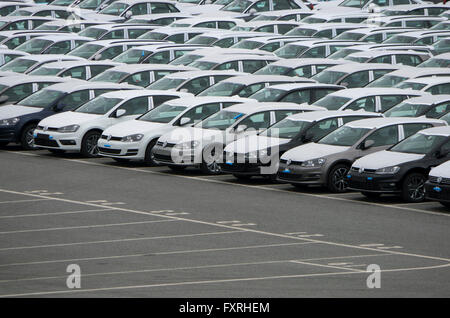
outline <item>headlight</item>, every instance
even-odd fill
[[[326,161],[326,159],[324,158],[317,158],[319,159],[308,160],[302,163],[301,166],[304,167],[318,167],[323,165]]]
[[[19,122],[20,119],[16,117],[17,118],[12,118],[0,120],[0,125],[10,126],[15,125]]]
[[[68,125],[70,126],[66,126],[58,128],[57,131],[61,133],[69,133],[76,132],[79,128],[81,126],[77,125]]]
[[[199,141],[189,141],[191,142],[186,142],[175,145],[174,148],[181,149],[192,149],[197,147],[200,143]]]
[[[377,169],[375,172],[375,174],[396,174],[400,169],[400,167],[398,166],[390,166],[392,167],[388,167]]]
[[[145,135],[141,134],[134,134],[132,135],[126,136],[121,139],[122,142],[135,142],[140,141],[143,137]]]

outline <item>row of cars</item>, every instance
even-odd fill
[[[450,126],[450,49],[442,45],[450,36],[446,5],[435,5],[413,0],[407,6],[369,0],[360,8],[350,0],[319,3],[290,1],[219,1],[215,4],[143,0],[96,1],[97,7],[89,12],[81,6],[88,2],[55,0],[51,5],[29,3],[10,12],[3,25],[25,20],[45,17],[48,21],[30,31],[7,29],[0,30],[0,43],[8,47],[0,50],[3,65],[0,69],[0,111],[0,146],[17,141],[26,149],[44,148],[56,153],[75,151],[88,157],[103,156],[122,162],[138,160],[150,165],[166,165],[177,172],[192,166],[210,174],[229,173],[241,180],[259,176],[300,187],[315,185],[325,186],[332,192],[356,190],[373,199],[384,193],[397,194],[408,202],[422,202],[427,196],[449,206],[449,194]],[[77,21],[61,22],[57,9],[77,16]],[[372,7],[365,10],[371,2],[389,7],[380,13]],[[198,14],[212,9],[217,14],[210,16]],[[155,19],[167,19],[157,25]]]

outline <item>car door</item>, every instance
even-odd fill
[[[236,129],[227,130],[225,136],[225,140],[227,144],[232,141],[233,141],[237,138],[241,138],[246,136],[253,135],[260,131],[267,129],[271,125],[272,121],[271,116],[271,111],[265,111],[250,115],[234,125],[233,128],[237,128],[240,126],[246,128],[239,132],[235,132]]]
[[[139,96],[141,97],[136,97],[129,100],[125,102],[117,108],[115,112],[117,113],[118,110],[125,110],[125,114],[117,118],[117,117],[112,116],[109,125],[113,125],[121,122],[133,119],[146,112],[151,108],[149,100],[152,98],[148,96]]]

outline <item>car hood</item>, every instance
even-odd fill
[[[16,105],[7,105],[3,106],[0,106],[0,119],[6,119],[25,115],[34,113],[39,112],[43,110],[42,108]]]
[[[9,71],[0,71],[0,77],[15,76],[21,75],[26,76],[25,74]]]
[[[239,154],[244,154],[246,153],[275,147],[279,145],[284,144],[290,141],[290,139],[282,138],[269,137],[265,136],[251,135],[237,140],[233,142],[226,146],[224,150],[228,152],[233,152]]]
[[[433,168],[432,169],[429,174],[431,176],[447,178],[450,178],[450,161]]]
[[[159,141],[171,143],[176,144],[193,141],[198,141],[203,142],[216,140],[218,141],[222,141],[222,137],[224,133],[224,131],[209,129],[205,129],[194,127],[187,127],[185,128],[178,128],[174,130],[169,133],[165,134],[160,137]]]
[[[124,137],[129,135],[141,133],[141,134],[146,133],[150,131],[157,130],[168,125],[164,123],[159,123],[149,122],[141,120],[129,120],[131,121],[126,121],[112,126],[106,129],[104,132],[105,135],[110,135],[116,137]]]
[[[75,124],[79,125],[89,121],[97,119],[103,115],[89,114],[76,112],[68,111],[70,112],[65,112],[53,115],[42,120],[39,124],[40,126],[44,126],[58,128],[70,125],[75,125]]]
[[[420,154],[415,154],[399,152],[396,152],[384,150],[385,151],[379,151],[365,156],[355,161],[353,165],[355,167],[369,169],[378,169],[387,167],[394,166],[413,161],[422,159],[426,155]]]
[[[307,143],[309,144],[302,145],[289,150],[284,153],[281,157],[281,159],[291,159],[297,161],[303,161],[325,157],[331,155],[348,150],[351,147],[343,146],[339,146],[322,144],[314,143]]]

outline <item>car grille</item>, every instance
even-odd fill
[[[291,160],[290,165],[300,165],[304,162],[300,161],[297,161]],[[280,159],[280,163],[283,164],[287,164],[288,160],[284,159]]]
[[[58,128],[52,127],[47,127],[46,130],[45,127],[43,126],[37,126],[37,129],[42,130],[44,130],[45,129],[46,131],[58,131]]]
[[[166,143],[166,145],[164,146],[165,143],[163,142],[158,141],[156,144],[158,146],[160,146],[164,148],[172,148],[177,144],[171,143]]]
[[[165,161],[163,162],[168,162],[172,163],[173,161],[170,155],[163,155],[154,153],[154,157],[156,160]]]
[[[120,154],[121,150],[119,149],[113,149],[101,147],[98,147],[99,152],[107,154]]]
[[[115,141],[119,141],[123,138],[121,137],[117,137],[111,136],[109,140]],[[105,135],[101,135],[100,139],[104,139],[107,140],[109,136]]]
[[[443,178],[440,180],[439,181],[439,177],[431,176],[429,177],[429,181],[433,183],[440,184],[450,185],[450,178]]]
[[[35,145],[39,146],[54,147],[59,147],[58,143],[54,140],[50,140],[49,137],[49,135],[41,134],[37,134],[37,135],[34,139]]]
[[[376,172],[376,169],[364,169],[364,171],[362,173],[372,174]],[[361,168],[357,167],[353,167],[352,166],[351,171],[355,172],[359,172],[359,169]]]

